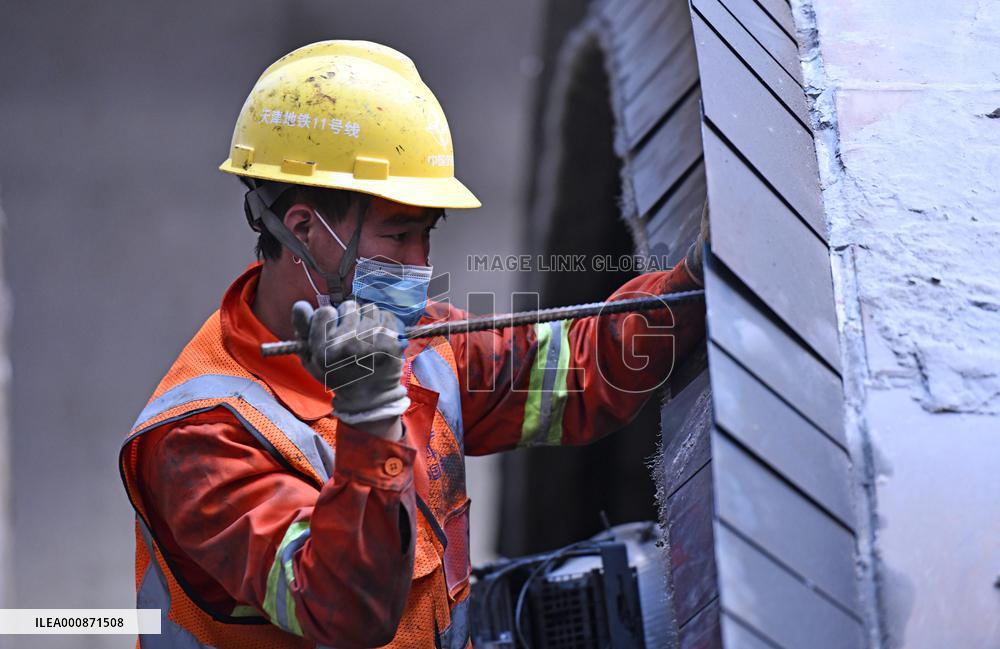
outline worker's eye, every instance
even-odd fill
[[[405,232],[401,233],[384,235],[384,238],[388,238],[398,243],[402,243],[406,237],[406,233]]]

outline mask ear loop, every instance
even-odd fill
[[[366,194],[358,194],[356,199],[357,209],[357,223],[351,239],[346,247],[338,269],[337,295],[340,299],[335,303],[353,297],[353,287],[344,295],[344,285],[351,268],[357,262],[357,253],[362,229],[363,221],[371,202],[371,196]],[[334,300],[334,293],[331,289],[330,298]]]
[[[318,307],[331,306],[328,295],[320,292],[317,286],[312,278],[311,274],[303,262],[299,257],[292,255],[292,259],[294,263],[300,265],[305,275],[317,298]]]
[[[355,200],[358,216],[356,226],[349,243],[345,245],[341,239],[321,215],[314,208],[313,213],[322,225],[340,246],[345,250],[338,268],[337,280],[334,284],[327,279],[327,285],[330,290],[328,298],[333,304],[338,304],[345,299],[349,299],[353,294],[353,290],[344,295],[344,286],[352,265],[357,262],[357,250],[360,239],[362,224],[371,200],[370,195],[358,194]]]

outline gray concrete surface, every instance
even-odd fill
[[[819,156],[840,307],[849,435],[854,450],[867,457],[867,472],[860,476],[860,510],[870,531],[861,548],[859,570],[870,578],[876,628],[871,644],[878,647],[987,649],[1000,646],[1000,591],[994,584],[1000,571],[1000,497],[1000,287],[997,250],[1000,245],[1000,120],[989,116],[1000,104],[1000,4],[974,0],[944,3],[918,1],[808,0],[797,3],[801,39],[810,45],[804,67],[811,94],[815,96]]]
[[[11,372],[9,342],[8,334],[10,325],[11,301],[4,270],[0,266],[0,608],[8,607],[13,588],[11,553],[12,532],[11,527],[11,501],[10,456],[7,450],[10,446],[10,410],[9,405]],[[3,249],[6,237],[6,217],[2,206],[3,188],[0,184],[0,263],[3,259]]]
[[[447,111],[454,137],[459,174],[484,202],[482,210],[454,215],[434,234],[432,258],[436,268],[453,271],[453,297],[474,290],[496,291],[503,305],[517,278],[515,274],[465,273],[465,254],[513,254],[521,251],[521,194],[540,0],[497,3],[295,2],[130,3],[34,2],[6,1],[0,28],[0,175],[8,227],[4,239],[6,271],[12,291],[13,420],[10,447],[3,453],[12,466],[14,579],[3,576],[15,607],[128,607],[134,603],[132,516],[118,477],[116,452],[134,417],[177,352],[217,304],[223,290],[251,259],[253,239],[243,220],[239,183],[215,169],[226,155],[235,117],[253,81],[270,62],[298,45],[329,37],[365,38],[390,44],[411,56]],[[475,559],[490,555],[495,531],[498,478],[494,459],[469,461]],[[17,638],[16,647],[128,647],[128,637],[66,636],[47,639]]]

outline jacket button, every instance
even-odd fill
[[[403,466],[403,461],[396,457],[389,457],[384,464],[384,469],[387,474],[394,477],[401,473]]]

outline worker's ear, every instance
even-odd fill
[[[291,205],[285,213],[283,220],[285,226],[308,248],[309,244],[309,237],[314,226],[315,212],[312,207],[305,203],[300,202]]]

